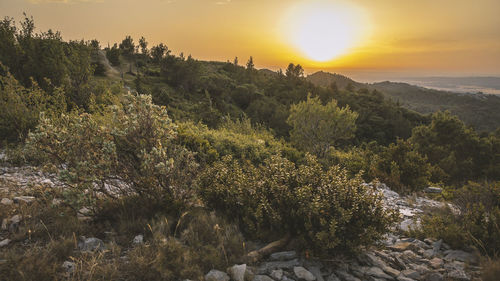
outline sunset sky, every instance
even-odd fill
[[[242,64],[252,55],[257,67],[274,69],[285,68],[289,62],[300,63],[308,73],[318,70],[337,72],[363,80],[410,76],[429,75],[453,76],[458,75],[500,75],[500,0],[406,0],[301,1],[297,0],[0,0],[0,16],[14,17],[17,21],[21,20],[23,11],[34,17],[38,30],[52,29],[60,31],[65,39],[98,39],[103,47],[122,40],[128,34],[136,40],[143,35],[151,45],[163,42],[175,53],[192,54],[196,59],[226,61],[238,56]]]

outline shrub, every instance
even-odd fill
[[[461,247],[474,246],[484,254],[496,257],[500,252],[500,183],[486,183],[482,184],[474,183],[470,183],[455,192],[453,201],[458,208],[459,213],[453,212],[449,209],[438,211],[423,217],[422,224],[421,236],[441,238],[449,244],[455,247]]]
[[[168,117],[165,108],[153,105],[150,96],[135,96],[125,95],[120,105],[108,107],[109,111],[104,116],[72,113],[55,120],[42,117],[36,131],[30,134],[27,144],[28,149],[38,152],[44,158],[50,159],[48,164],[58,167],[60,174],[70,187],[68,195],[73,203],[79,204],[83,203],[92,204],[104,197],[115,197],[129,195],[136,195],[154,200],[184,200],[191,196],[190,183],[197,168],[191,153],[173,142],[176,137],[176,127]]]
[[[207,169],[201,176],[199,182],[200,193],[203,200],[207,205],[238,221],[245,232],[251,236],[267,239],[288,234],[297,237],[299,241],[306,241],[307,245],[319,253],[324,253],[340,250],[352,251],[361,245],[370,244],[382,235],[395,218],[392,212],[383,209],[381,197],[364,185],[359,175],[352,179],[348,179],[346,171],[336,166],[325,172],[315,158],[308,155],[305,164],[298,166],[288,160],[278,156],[273,156],[257,167],[246,161],[235,161],[231,156],[227,156]]]

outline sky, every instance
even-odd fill
[[[500,76],[500,0],[350,0],[138,0],[0,0],[0,17],[9,16],[21,21],[23,12],[33,16],[38,30],[43,31],[50,29],[60,31],[64,39],[98,39],[102,46],[119,42],[127,35],[131,35],[137,42],[141,35],[145,37],[151,46],[163,42],[176,54],[183,53],[202,60],[232,61],[236,55],[243,64],[253,55],[255,67],[275,70],[286,67],[290,62],[301,64],[308,74],[318,70],[340,73],[362,81],[417,76]]]

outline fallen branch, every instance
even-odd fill
[[[279,240],[273,242],[260,249],[253,251],[247,254],[246,259],[247,263],[255,263],[262,259],[262,258],[271,254],[279,251],[283,248],[289,243],[290,239],[290,235],[286,235],[285,237]]]

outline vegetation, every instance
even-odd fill
[[[33,187],[20,193],[37,197],[36,203],[22,205],[21,211],[2,204],[0,211],[2,219],[20,211],[24,220],[9,236],[14,242],[0,253],[0,273],[8,279],[56,280],[68,277],[74,280],[118,280],[199,279],[210,268],[223,269],[253,249],[250,241],[290,237],[298,248],[316,255],[354,252],[382,237],[397,217],[382,207],[381,200],[363,181],[381,180],[400,192],[419,192],[431,183],[445,188],[442,200],[451,200],[459,206],[460,214],[443,209],[423,218],[421,235],[443,238],[452,245],[474,245],[494,257],[500,248],[498,237],[500,162],[500,132],[478,133],[447,111],[424,116],[385,98],[385,94],[369,85],[361,86],[342,76],[338,82],[317,86],[304,78],[302,66],[290,63],[285,71],[257,70],[252,56],[243,67],[237,62],[204,62],[183,54],[175,56],[164,43],[151,47],[143,36],[136,42],[128,35],[121,43],[102,50],[98,41],[65,42],[59,33],[50,31],[35,34],[33,19],[26,17],[18,29],[13,19],[7,18],[0,23],[0,141],[8,150],[10,163],[38,165],[57,175],[64,184],[54,187]],[[79,236],[103,237],[109,232],[107,251],[86,253],[74,250]],[[70,259],[76,264],[75,271],[66,277],[60,265]],[[139,233],[144,234],[145,244],[131,245],[130,240]],[[89,211],[81,221],[81,209]],[[129,260],[121,259],[125,252]]]

